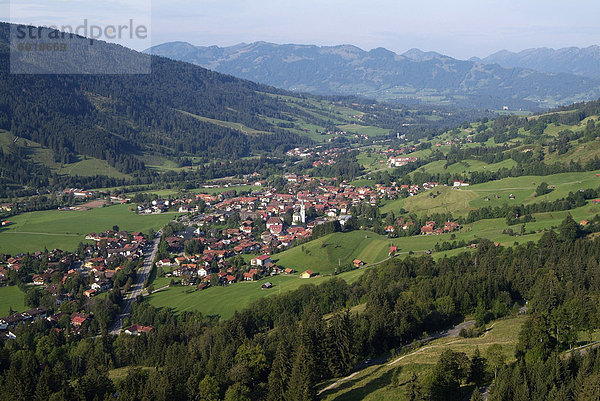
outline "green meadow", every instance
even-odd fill
[[[0,230],[0,252],[12,254],[57,248],[65,250],[74,250],[79,242],[85,241],[85,235],[91,232],[99,232],[110,229],[117,224],[121,230],[146,232],[151,228],[158,230],[174,218],[177,214],[169,213],[154,215],[139,215],[129,210],[132,205],[116,205],[84,211],[64,211],[54,210],[25,213],[10,218],[11,225]]]
[[[0,288],[0,318],[8,315],[10,307],[11,309],[17,312],[21,312],[27,309],[24,303],[25,294],[16,286],[5,286]]]
[[[384,202],[379,209],[383,214],[392,211],[397,214],[401,207],[412,213],[427,214],[450,212],[458,216],[465,215],[471,210],[487,206],[516,205],[538,203],[542,201],[553,201],[567,196],[571,192],[576,192],[583,189],[600,187],[600,177],[595,176],[599,171],[583,172],[564,173],[545,176],[532,176],[512,177],[456,189],[445,186],[440,186],[428,191],[424,191],[412,197]],[[536,188],[543,182],[556,188],[546,195],[535,197]],[[515,199],[509,199],[512,193]]]
[[[330,280],[332,276],[323,276],[306,279],[301,279],[297,273],[292,275],[281,275],[265,278],[258,281],[248,282],[241,282],[226,286],[211,287],[201,291],[194,291],[194,287],[188,286],[183,287],[177,286],[168,288],[151,294],[148,298],[150,303],[155,306],[173,308],[179,312],[184,311],[197,310],[206,315],[218,315],[223,319],[229,319],[236,310],[241,310],[247,307],[254,301],[260,298],[298,289],[301,285],[314,284],[319,284],[326,280]],[[356,270],[338,275],[348,282],[353,282],[361,276],[364,270]],[[273,283],[273,288],[262,291],[261,286],[266,282]]]
[[[489,164],[478,160],[469,159],[449,165],[445,168],[446,160],[440,160],[429,163],[418,169],[419,172],[434,173],[464,174],[476,171],[496,171],[502,168],[513,168],[517,163],[513,161],[515,160],[509,159],[497,163]]]

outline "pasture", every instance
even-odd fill
[[[10,308],[17,312],[21,312],[27,309],[24,303],[25,294],[16,286],[5,286],[0,288],[0,317],[7,316]]]
[[[435,213],[450,212],[457,216],[465,215],[471,210],[489,206],[516,205],[538,203],[544,201],[552,201],[566,197],[571,192],[576,192],[583,189],[600,187],[600,177],[596,176],[600,171],[593,171],[589,172],[581,172],[563,173],[545,176],[533,176],[511,177],[456,189],[445,186],[439,186],[431,190],[422,192],[412,197],[385,202],[379,209],[383,214],[392,211],[397,214],[401,207],[412,213],[431,215]],[[543,181],[556,188],[546,195],[535,197],[536,189]],[[512,193],[515,199],[509,199]]]
[[[148,297],[150,303],[156,307],[166,307],[173,308],[179,312],[184,311],[196,310],[206,315],[218,315],[223,319],[231,318],[236,310],[241,310],[250,306],[252,302],[260,298],[298,289],[302,285],[314,284],[318,285],[332,276],[322,276],[302,280],[297,273],[292,275],[280,275],[266,278],[256,281],[239,282],[228,286],[211,287],[201,291],[194,291],[194,287],[190,286],[181,287],[177,286],[155,292]],[[338,276],[349,282],[353,282],[362,274],[364,270],[355,270]],[[262,290],[261,286],[266,282],[273,283],[273,288]]]
[[[171,213],[156,215],[139,215],[129,210],[132,205],[115,205],[108,207],[100,208],[84,211],[65,211],[53,210],[24,213],[10,218],[11,225],[0,230],[0,252],[11,254],[57,248],[65,250],[72,250],[76,248],[79,242],[85,242],[85,235],[91,232],[99,232],[110,229],[117,224],[121,230],[147,232],[151,227],[156,231],[175,218],[177,214]]]

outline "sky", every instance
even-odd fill
[[[438,52],[454,57],[464,59],[474,56],[483,57],[503,49],[515,51],[536,47],[558,48],[572,46],[584,47],[600,43],[600,30],[597,19],[600,14],[600,0],[577,0],[576,4],[563,0],[455,0],[372,0],[368,1],[344,0],[200,0],[196,1],[180,0],[85,0],[12,0],[10,7],[11,21],[47,25],[53,21],[76,24],[86,19],[102,24],[119,24],[131,18],[150,27],[151,35],[143,40],[122,39],[122,44],[139,50],[168,41],[185,41],[197,45],[213,45],[226,46],[244,42],[265,41],[277,43],[294,43],[324,45],[352,44],[367,50],[382,46],[399,54],[412,48]],[[5,13],[9,0],[0,0],[0,13]]]

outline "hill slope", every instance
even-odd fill
[[[261,42],[225,47],[198,47],[182,42],[174,42],[151,47],[146,52],[189,62],[221,72],[286,89],[322,94],[360,95],[385,100],[419,100],[437,103],[449,103],[472,107],[501,108],[506,105],[512,108],[526,108],[547,107],[579,100],[589,100],[600,96],[600,80],[582,77],[570,74],[553,74],[518,68],[504,68],[498,65],[488,65],[475,62],[458,60],[432,52],[426,53],[413,48],[402,56],[380,47],[367,51],[348,45],[325,47],[289,44],[283,45]]]

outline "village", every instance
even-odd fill
[[[93,317],[93,313],[83,312],[86,304],[85,300],[108,293],[115,287],[119,287],[124,295],[131,285],[134,268],[143,258],[144,250],[148,245],[146,236],[139,232],[130,232],[115,230],[107,230],[99,234],[91,233],[85,238],[94,242],[82,246],[75,252],[68,252],[57,249],[49,251],[11,256],[0,261],[0,283],[15,281],[27,287],[37,287],[43,290],[33,292],[40,296],[36,302],[39,306],[21,313],[13,313],[0,319],[0,329],[5,337],[15,337],[13,330],[17,325],[31,323],[43,318],[55,326],[60,326],[64,329],[68,325],[70,334],[79,334],[83,328],[88,326]],[[59,309],[64,304],[71,304],[66,310],[75,308],[71,313],[64,310],[51,315],[50,311]],[[137,334],[145,329],[135,328],[126,334]],[[85,305],[81,309],[74,305]]]
[[[171,284],[190,285],[200,290],[217,285],[229,285],[243,281],[254,281],[282,274],[308,279],[319,275],[318,266],[299,272],[290,267],[284,268],[277,265],[273,256],[283,250],[312,240],[315,227],[328,223],[336,224],[342,231],[353,217],[353,210],[365,204],[376,209],[380,202],[411,196],[438,187],[437,182],[426,182],[421,185],[404,185],[393,182],[388,186],[376,184],[372,187],[357,187],[346,181],[338,183],[334,180],[295,174],[284,174],[284,188],[269,187],[259,174],[253,174],[243,180],[238,180],[232,189],[216,193],[182,193],[178,195],[138,202],[132,208],[137,214],[156,214],[175,212],[179,217],[165,228],[154,267],[157,276],[171,278]],[[49,311],[77,298],[88,299],[98,297],[118,287],[122,296],[128,292],[136,267],[140,264],[149,245],[148,236],[141,233],[120,231],[115,224],[112,230],[87,234],[84,239],[89,241],[73,253],[57,250],[9,256],[0,261],[0,283],[8,281],[12,273],[29,286],[43,288],[45,304],[21,313],[14,313],[0,320],[0,330],[4,330],[8,336],[16,325],[44,318],[53,323],[69,318],[71,333],[76,333],[94,316],[80,310],[49,315]],[[439,227],[431,220],[419,229],[422,235],[440,234],[458,230],[460,225],[450,221]],[[92,203],[99,196],[97,192],[70,188],[63,192]],[[395,224],[385,227],[385,233],[392,235],[396,229],[407,230],[415,224],[409,219],[396,219]],[[413,162],[417,159],[392,156],[388,160],[390,167],[404,163]],[[132,199],[114,194],[110,196],[110,203],[130,203]],[[134,324],[124,332],[136,334],[152,329]],[[359,268],[366,264],[360,260],[353,260],[352,268]],[[321,155],[321,163],[329,163],[329,151]],[[273,286],[266,279],[260,288],[267,290]],[[455,188],[469,184],[461,182],[454,182]],[[29,265],[26,274],[22,269],[24,262]],[[122,271],[124,266],[129,266],[126,274]],[[250,185],[257,189],[245,191]],[[11,221],[5,220],[1,224],[8,225]],[[14,205],[3,205],[6,209]]]

